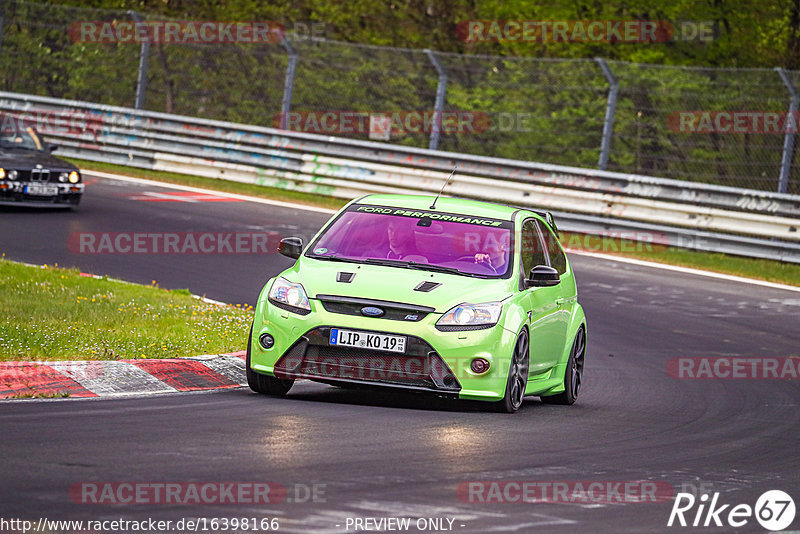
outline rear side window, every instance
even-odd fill
[[[557,270],[560,275],[564,274],[566,271],[566,257],[559,243],[558,239],[548,226],[544,231],[551,267]]]
[[[544,253],[537,223],[534,219],[528,219],[523,223],[521,241],[521,257],[524,277],[529,276],[530,270],[537,265],[546,265],[547,261]]]

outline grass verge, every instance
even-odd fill
[[[156,287],[82,276],[77,269],[63,269],[56,266],[36,267],[0,259],[0,310],[3,320],[0,324],[0,361],[39,360],[158,358],[190,356],[231,352],[243,350],[253,313],[251,307],[221,306],[206,303],[194,297],[186,290],[170,291]]]
[[[612,238],[601,238],[561,232],[563,245],[574,249],[635,258],[654,262],[700,269],[791,285],[800,286],[800,265],[769,260],[765,260],[661,246]],[[173,183],[253,196],[322,207],[332,209],[339,209],[347,200],[288,190],[166,172],[156,171],[74,159],[69,159],[81,168],[110,172]],[[585,246],[588,239],[592,245]]]
[[[3,396],[3,400],[14,399],[43,399],[62,398],[66,398],[70,397],[70,392],[52,392],[46,393],[36,392],[34,388],[31,387],[32,392],[21,393],[4,397]]]

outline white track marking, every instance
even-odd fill
[[[177,393],[176,389],[163,382],[146,371],[126,361],[53,361],[45,364],[79,383],[83,387],[99,396],[129,395],[133,393],[141,394],[162,393]]]
[[[722,280],[761,286],[776,289],[796,292],[800,292],[800,287],[776,283],[755,279],[692,268],[659,263],[636,259],[612,255],[568,249],[568,253],[596,258],[605,260],[631,264],[640,266],[672,271],[693,275],[720,279]]]
[[[201,188],[151,180],[131,177],[86,169],[82,172],[86,174],[108,179],[159,187],[171,188],[178,190],[200,193],[251,202],[316,212],[330,214],[336,213],[337,210],[322,208],[300,204],[278,201],[256,197],[224,192]]]

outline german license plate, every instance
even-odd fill
[[[54,196],[58,194],[58,186],[51,186],[35,184],[30,185],[26,186],[25,192],[30,195],[45,196]]]
[[[382,334],[378,334],[359,331],[344,330],[331,328],[329,342],[331,346],[343,346],[401,353],[405,352],[406,344],[406,337]]]

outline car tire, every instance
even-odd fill
[[[568,405],[574,404],[581,389],[585,358],[586,342],[585,330],[582,325],[576,334],[570,353],[565,372],[564,383],[565,391],[559,394],[550,396],[540,396],[542,402],[547,404]]]
[[[246,373],[248,385],[252,391],[261,394],[265,394],[275,396],[282,396],[286,395],[294,383],[294,379],[282,379],[258,373],[251,369],[251,347],[253,327],[251,326],[248,336],[248,341],[246,355]]]
[[[529,366],[529,337],[527,329],[523,329],[518,336],[514,349],[510,363],[504,398],[500,401],[496,403],[496,409],[502,413],[514,413],[518,411],[524,399],[528,376]]]

